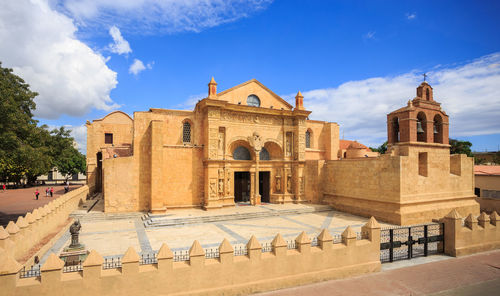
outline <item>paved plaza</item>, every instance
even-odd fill
[[[245,245],[251,236],[255,235],[261,243],[270,243],[278,232],[287,240],[294,240],[303,230],[312,238],[318,236],[323,228],[328,229],[333,236],[339,236],[349,224],[356,233],[367,222],[368,218],[353,215],[332,210],[325,206],[292,204],[280,205],[269,204],[257,206],[249,206],[241,205],[216,211],[205,211],[197,209],[167,211],[166,215],[152,217],[159,219],[184,219],[214,216],[220,217],[227,215],[256,213],[264,217],[249,219],[230,220],[169,226],[145,227],[144,222],[139,215],[123,214],[106,215],[98,212],[99,204],[94,207],[95,211],[79,216],[82,226],[80,241],[85,244],[88,250],[95,250],[105,257],[120,257],[130,245],[135,248],[137,252],[145,254],[156,252],[164,242],[174,251],[189,250],[194,240],[198,240],[205,249],[217,248],[224,238],[228,239],[233,246],[237,247]],[[65,233],[53,246],[49,252],[59,254],[70,241],[70,233]],[[314,211],[318,212],[275,216],[277,211],[291,212],[296,211]],[[391,225],[382,223],[383,228]],[[44,255],[42,261],[48,256]]]
[[[5,226],[12,220],[16,221],[18,217],[46,204],[64,194],[64,186],[60,185],[61,186],[44,185],[46,186],[39,186],[27,188],[11,189],[5,190],[7,191],[0,190],[0,225]],[[46,197],[45,190],[48,187],[54,187],[54,192],[53,197]],[[34,192],[38,189],[40,193],[38,201],[36,200]],[[69,190],[73,190],[81,186],[79,185],[71,185]]]

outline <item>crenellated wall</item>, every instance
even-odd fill
[[[463,221],[459,213],[454,208],[443,220],[444,224],[445,244],[445,253],[452,256],[461,256],[500,248],[500,217],[497,212],[493,212],[490,216],[483,212],[478,217],[473,214],[469,214]]]
[[[85,185],[63,195],[47,204],[32,211],[23,216],[18,217],[17,222],[10,221],[6,228],[0,227],[0,248],[15,260],[24,263],[28,260],[43,247],[47,242],[46,240],[60,231],[62,227],[68,223],[69,214],[76,209],[81,201],[85,200],[89,191],[89,187]]]
[[[82,271],[72,272],[64,272],[64,264],[55,254],[51,254],[41,269],[41,277],[19,278],[18,274],[22,266],[0,249],[0,285],[2,289],[2,295],[123,295],[158,294],[195,295],[247,294],[331,279],[340,278],[379,271],[381,266],[380,259],[380,226],[373,217],[362,229],[364,239],[357,239],[357,234],[349,227],[342,233],[342,243],[333,243],[333,237],[324,229],[317,239],[317,245],[311,246],[311,241],[303,231],[296,239],[294,248],[289,249],[286,242],[280,234],[276,235],[270,247],[265,246],[265,251],[253,235],[247,244],[245,254],[236,256],[233,248],[226,239],[220,244],[217,259],[207,259],[205,252],[196,240],[190,249],[188,261],[174,262],[174,254],[164,243],[158,252],[155,264],[145,264],[133,248],[129,248],[121,260],[121,267],[110,269],[103,269],[103,257],[95,251],[91,252],[81,267]]]

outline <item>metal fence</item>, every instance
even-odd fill
[[[20,278],[24,278],[37,277],[41,276],[40,268],[40,264],[31,266],[28,270],[25,266],[19,273]],[[109,257],[104,259],[102,266],[102,269],[122,268],[122,264],[121,257]],[[157,253],[145,253],[141,255],[139,265],[154,264],[158,263]],[[179,250],[174,252],[173,261],[175,262],[190,261],[189,250]],[[78,261],[77,263],[64,266],[62,271],[65,273],[83,271],[82,261]],[[215,259],[220,257],[220,253],[218,248],[205,249],[205,259]],[[246,245],[239,245],[234,248],[234,256],[244,256],[249,254]],[[262,243],[261,253],[273,252],[273,247],[271,242]],[[297,245],[294,239],[289,241],[286,241],[287,249],[297,249]],[[333,244],[342,243],[342,236],[338,234],[333,236]],[[320,245],[319,244],[317,237],[310,238],[312,248]],[[357,239],[361,239],[366,238],[366,234],[362,233],[357,233]],[[435,228],[429,228],[428,230],[431,235],[435,232]],[[419,249],[415,248],[414,254],[419,254]],[[433,252],[434,248],[430,248],[427,252]],[[395,238],[400,238],[396,234]],[[396,232],[398,230],[392,230]]]
[[[440,223],[436,223],[434,224],[418,225],[406,227],[400,227],[384,229],[381,230],[381,235],[380,258],[381,262],[392,262],[397,260],[410,259],[417,257],[426,256],[433,254],[442,253],[444,250],[444,226]]]

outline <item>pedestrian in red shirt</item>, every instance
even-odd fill
[[[50,192],[50,197],[53,197],[53,193],[54,191],[53,187],[51,187]]]
[[[6,186],[7,185],[3,184],[3,192],[7,191],[6,190]]]
[[[39,192],[37,188],[35,192],[36,200],[38,200],[39,194]]]

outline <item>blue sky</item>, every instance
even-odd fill
[[[152,108],[191,109],[196,100],[206,95],[208,82],[211,76],[215,76],[219,91],[255,78],[289,101],[299,89],[304,93],[304,106],[314,112],[310,118],[338,122],[346,139],[354,139],[373,146],[381,144],[385,139],[385,115],[415,96],[415,89],[422,80],[421,74],[427,71],[437,99],[450,116],[452,137],[472,141],[474,151],[497,150],[500,140],[500,1],[323,1],[213,0],[166,1],[149,0],[49,0],[2,1],[0,8],[0,58],[4,66],[11,67],[39,92],[37,119],[52,126],[66,125],[74,129],[75,138],[85,146],[85,121],[100,118],[117,108],[130,114]]]

